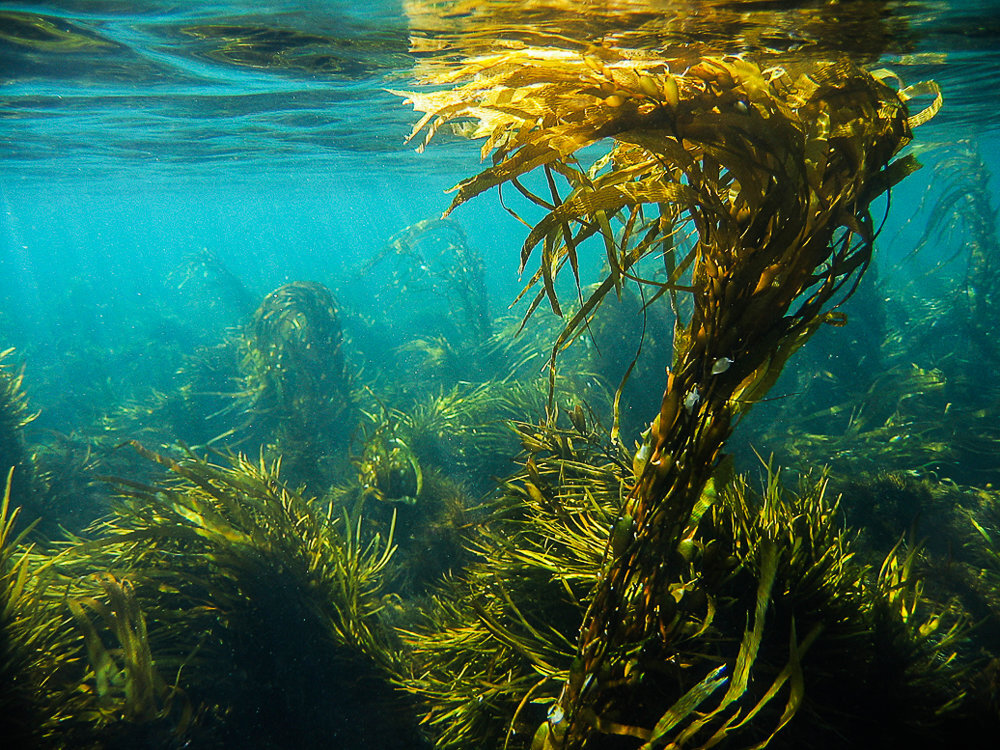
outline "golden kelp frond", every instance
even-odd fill
[[[790,62],[771,66],[740,56],[706,56],[699,59],[661,59],[602,48],[583,55],[562,50],[526,48],[451,64],[452,71],[424,82],[462,85],[428,94],[405,94],[424,115],[413,134],[426,129],[425,144],[442,125],[457,118],[473,118],[494,165],[459,184],[453,208],[493,186],[511,185],[542,212],[521,249],[522,269],[535,256],[540,264],[524,291],[537,287],[528,315],[546,298],[556,315],[563,314],[554,279],[569,264],[581,303],[552,347],[550,377],[554,377],[556,355],[580,332],[604,297],[630,280],[653,287],[654,299],[666,294],[675,309],[674,350],[659,413],[639,448],[641,471],[619,515],[630,530],[604,559],[601,580],[589,605],[577,647],[587,681],[566,680],[556,714],[542,730],[562,747],[581,747],[607,729],[614,707],[634,702],[595,678],[609,669],[613,685],[626,680],[631,652],[667,627],[658,595],[678,573],[673,557],[737,415],[768,392],[791,355],[823,322],[843,323],[829,308],[850,295],[869,262],[876,228],[869,212],[871,202],[917,166],[911,158],[893,159],[926,115],[910,116],[905,103],[911,96],[936,94],[928,115],[941,105],[936,85],[924,84],[899,91],[849,62]],[[579,272],[581,244],[592,239],[603,248],[606,272],[584,300]],[[656,280],[636,276],[637,264],[646,256],[661,259],[666,277]],[[540,170],[543,188],[529,188],[520,178]],[[729,697],[740,691],[741,676],[726,689]]]
[[[914,167],[907,159],[878,174],[910,136],[905,106],[895,91],[846,63],[760,68],[748,59],[734,57],[681,60],[630,59],[606,50],[590,55],[528,47],[455,66],[455,78],[476,74],[470,83],[427,94],[403,92],[425,116],[414,128],[414,135],[427,128],[426,141],[445,121],[473,117],[495,165],[459,185],[453,208],[495,185],[511,184],[549,213],[533,227],[522,249],[522,267],[541,246],[539,265],[528,286],[541,285],[530,310],[546,297],[555,312],[562,312],[553,281],[567,262],[578,279],[578,246],[593,236],[603,241],[609,273],[567,324],[556,350],[573,337],[607,293],[621,286],[644,256],[662,253],[668,277],[656,287],[668,291],[705,289],[714,296],[727,287],[727,306],[751,313],[760,304],[788,308],[802,289],[823,282],[783,327],[799,327],[866,262],[866,241],[875,231],[866,218],[867,203]],[[576,161],[583,148],[607,140],[605,155],[588,168]],[[540,167],[545,172],[547,191],[535,195],[519,178]],[[810,249],[797,252],[794,267],[786,267],[790,245],[808,242]],[[839,226],[845,233],[832,248],[825,245]],[[698,242],[673,242],[694,232]],[[815,276],[825,260],[831,265]]]

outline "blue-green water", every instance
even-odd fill
[[[137,294],[143,283],[152,283],[184,253],[205,245],[240,267],[241,276],[261,290],[304,275],[330,280],[402,227],[440,213],[448,203],[443,191],[477,168],[476,148],[452,143],[418,155],[403,142],[415,117],[386,87],[405,88],[411,66],[427,53],[410,52],[410,38],[440,35],[423,14],[410,19],[401,3],[257,3],[197,4],[68,2],[55,4],[7,3],[0,25],[0,119],[5,294],[20,315],[44,320],[49,295],[75,277],[98,278],[107,298]],[[947,105],[920,137],[929,141],[974,136],[987,156],[997,152],[997,5],[989,3],[876,3],[886,22],[883,57],[907,82],[933,77],[945,87]],[[490,196],[462,210],[458,217],[491,264],[490,284],[499,302],[509,298],[520,231]],[[738,18],[749,27],[761,22],[750,2]],[[25,32],[35,14],[45,17],[34,34]],[[687,11],[653,3],[667,17]],[[844,50],[862,44],[845,30]]]
[[[263,11],[256,2],[201,5],[85,3],[5,4],[0,19],[0,197],[2,201],[0,307],[3,342],[31,355],[37,366],[56,367],[67,340],[106,349],[110,371],[149,343],[142,312],[171,304],[163,282],[189,254],[206,247],[257,296],[295,279],[319,280],[337,291],[355,282],[357,268],[400,229],[441,214],[451,201],[444,191],[479,169],[478,147],[452,139],[418,154],[404,141],[416,117],[388,88],[407,88],[413,66],[431,54],[413,40],[438,40],[445,51],[463,27],[463,14],[412,3],[276,3]],[[835,12],[824,19],[826,55],[862,53],[872,66],[889,65],[908,83],[933,78],[943,86],[946,104],[937,117],[918,132],[918,144],[972,138],[994,174],[1000,147],[1000,118],[995,91],[1000,65],[996,3],[890,3],[844,3],[843,20]],[[712,40],[737,51],[757,43],[795,49],[809,34],[810,5],[782,14],[764,3],[737,9],[710,3],[681,6],[654,2],[650,7],[661,42]],[[454,214],[487,264],[486,285],[495,314],[501,313],[519,290],[517,251],[526,232],[490,192]],[[903,269],[896,266],[922,229],[920,217],[903,227],[932,177],[927,169],[897,189],[878,250],[884,272],[904,276],[937,263],[930,248]],[[576,17],[551,8],[547,14],[510,14],[497,20],[498,37],[525,39],[540,28],[557,33]],[[627,30],[630,16],[608,17],[597,3],[592,23],[610,38]],[[199,319],[197,307],[182,311],[194,328],[233,323]],[[720,19],[716,26],[707,10],[717,5]],[[55,374],[43,385],[58,390]],[[640,12],[634,23],[651,24]]]

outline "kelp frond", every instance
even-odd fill
[[[911,137],[911,129],[935,114],[942,101],[934,83],[894,90],[887,70],[871,74],[847,62],[807,62],[768,67],[740,55],[671,61],[602,48],[588,54],[528,47],[455,63],[451,72],[430,76],[426,82],[452,85],[451,89],[404,94],[424,116],[413,128],[428,142],[442,125],[459,117],[475,120],[474,136],[484,138],[483,157],[492,152],[493,166],[459,184],[452,208],[493,187],[511,186],[542,211],[521,248],[522,270],[534,257],[538,264],[523,293],[535,290],[527,315],[545,300],[556,315],[564,315],[554,280],[568,265],[581,302],[552,347],[549,376],[554,379],[556,357],[583,329],[604,297],[631,281],[651,287],[654,299],[666,295],[675,310],[674,351],[660,410],[639,449],[643,469],[619,515],[635,527],[603,562],[604,571],[580,632],[577,655],[592,679],[609,667],[618,680],[625,680],[630,651],[666,627],[655,596],[677,572],[671,559],[737,415],[768,392],[791,355],[823,322],[844,323],[830,308],[850,295],[870,260],[876,227],[869,210],[872,201],[917,167],[912,157],[894,158]],[[567,723],[548,721],[548,730],[561,747],[581,747],[600,726],[592,720],[610,693],[591,679],[587,689],[568,679],[558,703]],[[606,272],[584,299],[579,250],[590,239],[603,249]],[[639,276],[637,264],[648,256],[662,261],[665,277],[657,281]],[[935,98],[924,112],[911,116],[905,101],[930,94]],[[520,179],[537,170],[545,180],[541,189],[530,190]],[[580,163],[591,146],[602,149],[587,165]]]

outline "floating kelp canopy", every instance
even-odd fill
[[[748,50],[806,58],[822,56],[848,57],[856,62],[872,62],[890,47],[904,52],[912,37],[904,18],[894,13],[884,0],[855,0],[851,2],[733,2],[726,0],[483,0],[408,0],[402,4],[408,19],[411,51],[420,54],[432,53],[429,63],[451,62],[496,50],[499,44],[536,45],[579,51],[595,40],[630,49],[682,50],[696,55],[744,52]]]
[[[934,84],[897,89],[890,71],[867,72],[849,61],[775,61],[735,55],[662,57],[603,46],[579,52],[529,46],[424,69],[423,83],[446,87],[427,92],[401,92],[423,115],[410,138],[423,132],[423,148],[443,126],[458,123],[457,133],[483,139],[482,156],[492,155],[492,166],[459,184],[452,209],[493,187],[510,186],[540,211],[521,250],[522,271],[537,256],[538,267],[522,293],[532,295],[528,316],[545,300],[557,316],[565,313],[554,280],[569,265],[580,301],[552,349],[552,372],[558,351],[582,332],[602,299],[632,281],[671,301],[675,316],[674,347],[661,406],[634,458],[634,478],[605,548],[600,580],[587,607],[573,668],[534,743],[539,748],[589,747],[594,736],[621,734],[664,745],[681,709],[665,705],[624,725],[616,718],[637,704],[639,687],[628,681],[636,657],[645,671],[670,658],[672,605],[666,592],[676,573],[677,546],[703,489],[717,465],[736,416],[767,393],[790,355],[823,323],[844,324],[844,315],[830,311],[851,293],[870,260],[876,227],[869,210],[872,202],[918,166],[912,157],[895,158],[915,127],[934,115],[942,101]],[[748,631],[732,681],[719,704],[685,731],[684,742],[721,740],[730,728],[749,718],[736,701],[744,691],[760,638]],[[603,246],[606,273],[584,296],[580,273],[581,247],[592,240]],[[724,682],[717,670],[683,698],[692,711]],[[935,95],[927,110],[912,116],[905,103],[917,95]],[[641,260],[661,260],[663,273],[657,280],[639,272]],[[801,655],[793,641],[789,666]],[[541,171],[536,184],[524,178]]]

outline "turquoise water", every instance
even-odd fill
[[[256,2],[206,4],[65,2],[54,5],[4,4],[0,21],[0,264],[0,328],[5,342],[30,355],[36,365],[57,368],[46,384],[58,390],[60,348],[89,341],[107,350],[113,372],[116,353],[127,358],[145,343],[144,309],[171,304],[163,282],[192,252],[207,248],[258,297],[292,279],[311,279],[338,289],[357,281],[357,269],[395,233],[413,223],[440,215],[451,199],[444,191],[479,169],[478,146],[444,138],[420,155],[404,140],[417,116],[386,88],[407,88],[414,65],[429,56],[427,39],[448,50],[469,12],[448,15],[446,4],[424,9],[413,3],[273,3],[263,11]],[[825,29],[827,54],[849,53],[892,66],[907,83],[934,77],[945,90],[945,107],[918,135],[921,142],[975,139],[990,167],[1000,153],[1000,115],[994,90],[1000,69],[997,3],[845,3],[843,13],[805,9],[776,16],[768,3],[671,5],[652,3],[635,16],[600,14],[600,3],[590,4],[592,25],[612,37],[627,32],[629,22],[662,31],[636,40],[641,44],[710,41],[738,49],[757,43],[794,49],[812,29]],[[486,285],[497,315],[518,292],[517,253],[525,231],[490,192],[454,214],[487,264]],[[902,227],[931,178],[927,169],[898,189],[879,247],[884,267],[891,268],[920,233],[920,220]],[[497,20],[498,38],[528,39],[541,28],[555,33],[581,21],[550,6],[547,12],[505,15]],[[184,310],[191,327],[215,327],[208,310]]]
[[[48,295],[74,277],[96,277],[109,298],[139,293],[192,249],[209,246],[225,261],[239,264],[242,278],[263,291],[295,277],[334,277],[402,227],[440,213],[448,203],[443,191],[477,168],[477,148],[459,143],[437,145],[421,156],[403,141],[416,117],[385,88],[405,88],[413,65],[428,53],[410,52],[410,38],[435,38],[458,19],[416,13],[404,3],[295,2],[186,4],[164,3],[65,2],[56,4],[6,3],[0,23],[0,188],[5,297],[18,309],[17,326],[45,323]],[[999,122],[995,90],[1000,62],[997,3],[876,3],[836,41],[849,51],[869,45],[884,47],[881,57],[908,82],[933,77],[944,85],[947,104],[937,119],[919,134],[925,139],[978,138],[986,155],[996,153]],[[488,195],[456,215],[492,265],[489,283],[500,303],[516,288],[511,244],[518,245],[521,230]],[[729,20],[754,27],[754,8],[769,9],[767,3],[749,3]],[[699,21],[693,37],[729,34],[733,28]],[[857,35],[869,17],[885,21],[875,41]],[[507,37],[525,35],[514,19],[505,26]],[[652,3],[666,17],[687,11]],[[549,24],[555,31],[563,17],[554,12]],[[771,36],[795,38],[795,28]]]

